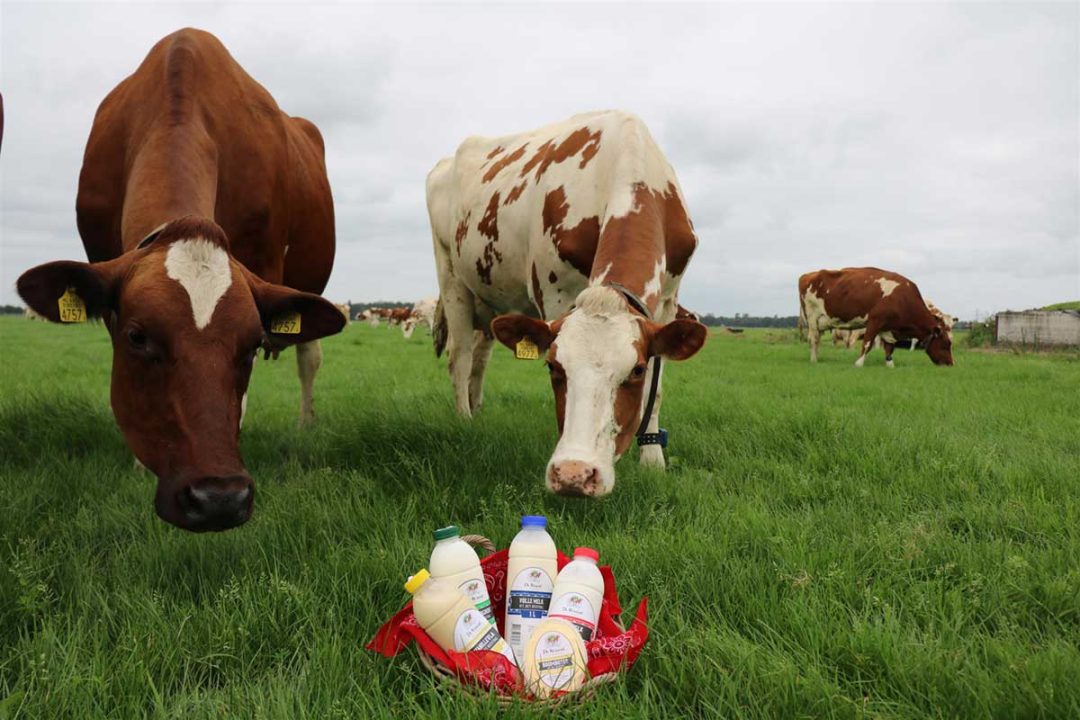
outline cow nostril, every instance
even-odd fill
[[[177,494],[177,502],[187,521],[189,529],[198,530],[224,530],[244,523],[251,514],[253,502],[253,486],[249,477],[242,476],[230,477],[203,477],[184,488]]]

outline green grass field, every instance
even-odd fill
[[[615,569],[626,608],[649,595],[652,636],[635,669],[573,717],[1080,717],[1080,361],[1077,356],[958,352],[956,368],[934,368],[923,353],[897,352],[897,369],[888,371],[878,350],[859,371],[850,352],[826,347],[817,367],[788,331],[715,334],[699,357],[667,369],[663,423],[672,434],[667,473],[640,469],[634,452],[620,462],[614,496],[599,502],[549,496],[540,476],[556,437],[551,395],[542,363],[517,361],[499,347],[489,371],[485,409],[471,424],[455,419],[444,361],[435,360],[426,331],[405,342],[399,331],[355,325],[328,341],[316,390],[317,428],[296,429],[299,393],[293,354],[257,365],[241,444],[258,489],[255,518],[241,529],[218,535],[190,535],[159,522],[152,510],[153,479],[136,472],[107,406],[111,347],[101,326],[54,326],[4,317],[0,413],[0,718],[226,718],[511,717],[529,714],[439,689],[411,651],[390,662],[362,649],[379,625],[405,602],[404,576],[426,563],[431,529],[452,522],[508,545],[522,513],[547,513],[558,546],[593,545]]]

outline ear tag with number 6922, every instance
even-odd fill
[[[60,323],[81,323],[86,322],[87,318],[85,303],[76,293],[74,288],[68,287],[58,300],[59,314]]]
[[[515,358],[520,359],[535,360],[539,358],[539,350],[536,344],[527,338],[523,338],[515,345]]]
[[[283,314],[273,320],[270,327],[270,332],[278,334],[299,334],[301,331],[301,315],[297,312]]]

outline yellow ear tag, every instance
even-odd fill
[[[65,323],[81,323],[86,322],[87,318],[85,303],[76,293],[74,288],[69,287],[58,299],[59,313],[60,322]]]
[[[281,315],[271,323],[270,332],[278,334],[299,334],[301,331],[301,315],[297,312]]]
[[[539,350],[536,344],[527,338],[523,338],[515,345],[515,358],[519,359],[534,360],[539,359]]]

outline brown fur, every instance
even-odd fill
[[[550,236],[558,251],[560,258],[586,276],[590,276],[593,265],[593,261],[600,235],[598,216],[584,218],[572,228],[565,228],[563,224],[569,212],[569,206],[564,188],[560,187],[546,194],[542,215],[544,232]]]
[[[583,127],[573,132],[557,145],[552,140],[543,144],[523,167],[519,176],[524,177],[535,168],[535,179],[539,180],[550,165],[563,162],[581,152],[584,156],[578,168],[584,168],[599,149],[601,134],[600,130],[590,133],[588,129]]]
[[[489,168],[482,178],[482,183],[489,183],[505,168],[509,165],[514,163],[524,155],[527,146],[527,142],[508,155],[504,155]]]
[[[863,355],[868,352],[878,335],[889,331],[898,339],[917,339],[925,345],[932,360],[938,364],[952,365],[951,345],[944,322],[930,312],[917,286],[909,279],[897,273],[872,267],[837,270],[821,270],[802,275],[799,279],[800,304],[808,289],[824,300],[825,311],[829,317],[846,322],[866,316],[866,329],[862,341]],[[880,278],[896,282],[897,286],[885,297],[878,282]],[[887,357],[891,356],[891,348],[887,348]]]
[[[86,148],[76,201],[77,224],[90,264],[61,262],[36,267],[19,278],[19,291],[30,305],[49,311],[68,282],[85,294],[90,314],[103,314],[113,342],[112,406],[118,423],[136,457],[159,477],[156,505],[160,517],[188,529],[222,529],[192,526],[176,497],[197,483],[212,480],[216,489],[251,484],[237,448],[240,399],[246,391],[254,350],[265,340],[276,348],[340,331],[345,320],[333,305],[317,296],[328,280],[334,257],[334,209],[325,170],[321,135],[311,122],[283,114],[267,91],[241,68],[214,35],[185,28],[156,43],[138,69],[109,93],[97,111]],[[216,306],[210,325],[196,330],[185,289],[165,275],[164,256],[173,241],[201,237],[228,251],[233,282]],[[270,323],[285,312],[300,312],[302,334],[280,335],[268,332]],[[139,241],[162,223],[169,223],[151,245],[136,250]]]

